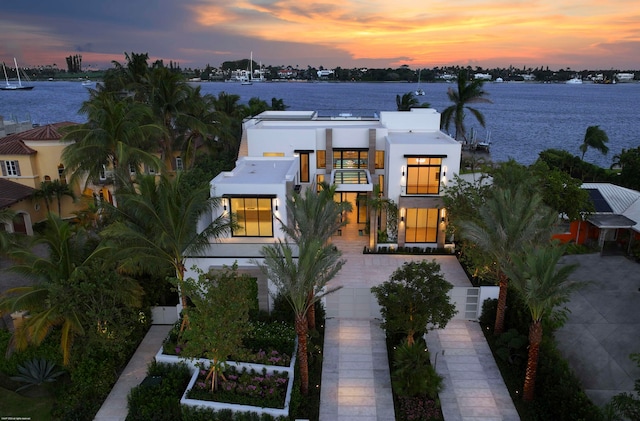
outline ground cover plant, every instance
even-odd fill
[[[234,365],[227,365],[221,373],[217,389],[213,391],[211,379],[208,374],[210,367],[202,365],[199,370],[197,380],[193,387],[186,395],[190,399],[249,405],[259,407],[284,408],[287,388],[289,379],[286,372],[280,372],[269,373],[264,368],[261,373],[254,370],[247,370],[245,366],[240,370]]]

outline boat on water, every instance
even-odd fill
[[[415,90],[414,93],[415,96],[423,96],[425,95],[425,91],[420,87],[420,83],[421,69],[418,69],[418,89]]]
[[[90,80],[86,79],[88,80],[83,80],[81,84],[85,87],[92,86],[94,85],[94,82]]]
[[[23,85],[21,80],[19,67],[18,67],[16,58],[14,56],[14,62],[18,80],[18,84],[10,84],[6,71],[6,67],[3,61],[3,70],[6,82],[6,85],[0,86],[0,90],[6,90],[10,91],[21,90],[32,90],[34,86],[28,85]]]
[[[577,77],[573,77],[565,82],[567,84],[582,84],[583,82],[581,78]]]
[[[635,73],[617,73],[615,76],[615,80],[616,80],[620,83],[626,83],[633,82],[635,77]]]

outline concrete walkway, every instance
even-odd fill
[[[140,384],[146,376],[148,365],[153,360],[163,341],[167,336],[173,325],[153,325],[150,329],[125,368],[111,392],[96,415],[93,421],[124,421],[128,415],[127,398],[129,393],[132,388]]]
[[[430,351],[431,360],[437,371],[444,379],[444,390],[439,394],[443,415],[445,421],[515,421],[520,419],[479,324],[473,321],[451,320],[445,329],[431,331],[426,335],[427,345]]]
[[[395,421],[394,410],[384,333],[377,321],[371,320],[341,319],[326,319],[320,412],[319,421]]]

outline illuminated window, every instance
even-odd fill
[[[299,153],[300,163],[300,181],[304,183],[308,183],[310,179],[309,158],[309,153],[307,152],[301,152]]]
[[[375,153],[375,168],[378,169],[384,169],[384,163],[385,155],[384,151],[380,151],[378,149]]]
[[[406,211],[405,224],[406,222],[405,237],[406,243],[433,243],[437,242],[437,234],[439,210],[436,208],[408,208]]]
[[[263,155],[263,157],[283,157],[285,156],[284,152],[264,152]]]
[[[273,237],[273,227],[272,198],[252,197],[235,197],[230,199],[230,210],[237,218],[238,227],[233,229],[232,234],[235,237]]]
[[[316,153],[316,167],[319,168],[326,168],[326,151],[324,150],[318,150]]]
[[[440,178],[442,158],[438,157],[423,157],[407,157],[407,171],[406,194],[439,194],[440,188]]]
[[[333,150],[333,167],[338,169],[351,168],[361,168],[366,169],[368,166],[368,150]]]
[[[378,176],[378,183],[380,194],[384,194],[384,175],[380,174]]]
[[[318,174],[316,175],[317,191],[323,190],[322,189],[322,184],[325,180],[325,175],[323,174]]]

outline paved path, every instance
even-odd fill
[[[515,421],[520,419],[479,324],[473,321],[451,320],[445,329],[431,331],[426,335],[427,345],[431,354],[431,360],[437,371],[444,379],[444,390],[439,394],[443,415],[445,421]]]
[[[629,354],[640,352],[640,265],[622,256],[607,256],[603,257],[598,254],[574,255],[564,257],[562,263],[578,263],[580,267],[569,277],[585,286],[572,294],[570,302],[565,305],[570,311],[567,322],[555,335],[560,350],[577,376],[581,381],[586,393],[594,403],[601,406],[607,403],[611,397],[619,393],[633,391],[635,379],[640,379],[640,368],[629,359]]]
[[[131,389],[140,384],[146,376],[148,364],[153,360],[163,341],[172,327],[172,325],[153,325],[139,346],[95,417],[93,421],[125,421],[128,412],[127,401],[127,397]]]
[[[326,319],[320,412],[320,421],[389,421],[395,420],[384,332],[380,329],[379,322],[372,320],[340,319]]]

